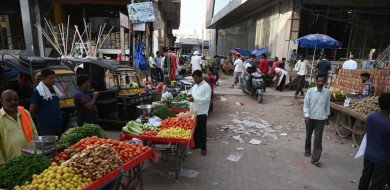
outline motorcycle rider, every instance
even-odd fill
[[[256,55],[252,54],[251,56],[250,54],[250,61],[245,64],[245,68],[244,73],[245,73],[244,78],[244,80],[247,86],[247,89],[250,90],[252,86],[252,83],[251,78],[252,78],[251,74],[255,72],[260,72],[258,65],[256,63]]]

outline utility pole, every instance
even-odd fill
[[[202,29],[202,38],[201,41],[202,39],[201,44],[202,45],[201,48],[202,56],[204,56],[204,18],[202,21],[202,27],[201,25]]]

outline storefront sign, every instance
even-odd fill
[[[129,17],[121,12],[119,12],[120,23],[120,27],[121,26],[125,28],[129,29]]]
[[[136,31],[145,31],[145,23],[141,23],[137,24],[133,24],[133,30]]]
[[[153,22],[156,20],[153,5],[153,4],[150,0],[150,2],[139,3],[129,4],[127,6],[131,24],[140,23]]]

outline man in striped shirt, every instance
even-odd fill
[[[369,97],[374,96],[375,89],[373,84],[371,80],[370,79],[370,74],[366,72],[367,73],[363,73],[359,76],[361,76],[361,79],[364,84],[363,95],[365,97]]]

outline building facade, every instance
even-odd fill
[[[320,33],[329,35],[342,43],[342,48],[334,49],[319,50],[327,54],[333,59],[342,59],[348,56],[352,53],[355,57],[362,58],[367,56],[371,49],[376,49],[376,55],[385,49],[390,43],[390,25],[386,24],[390,18],[390,1],[382,0],[362,1],[364,0],[314,0],[207,0],[206,28],[211,29],[210,44],[210,54],[216,54],[227,55],[229,51],[238,48],[245,48],[249,50],[265,47],[269,49],[267,53],[269,57],[287,57],[293,49],[298,49],[298,52],[310,56],[313,54],[313,49],[301,49],[298,45],[293,43],[293,40],[305,35],[313,33]]]

